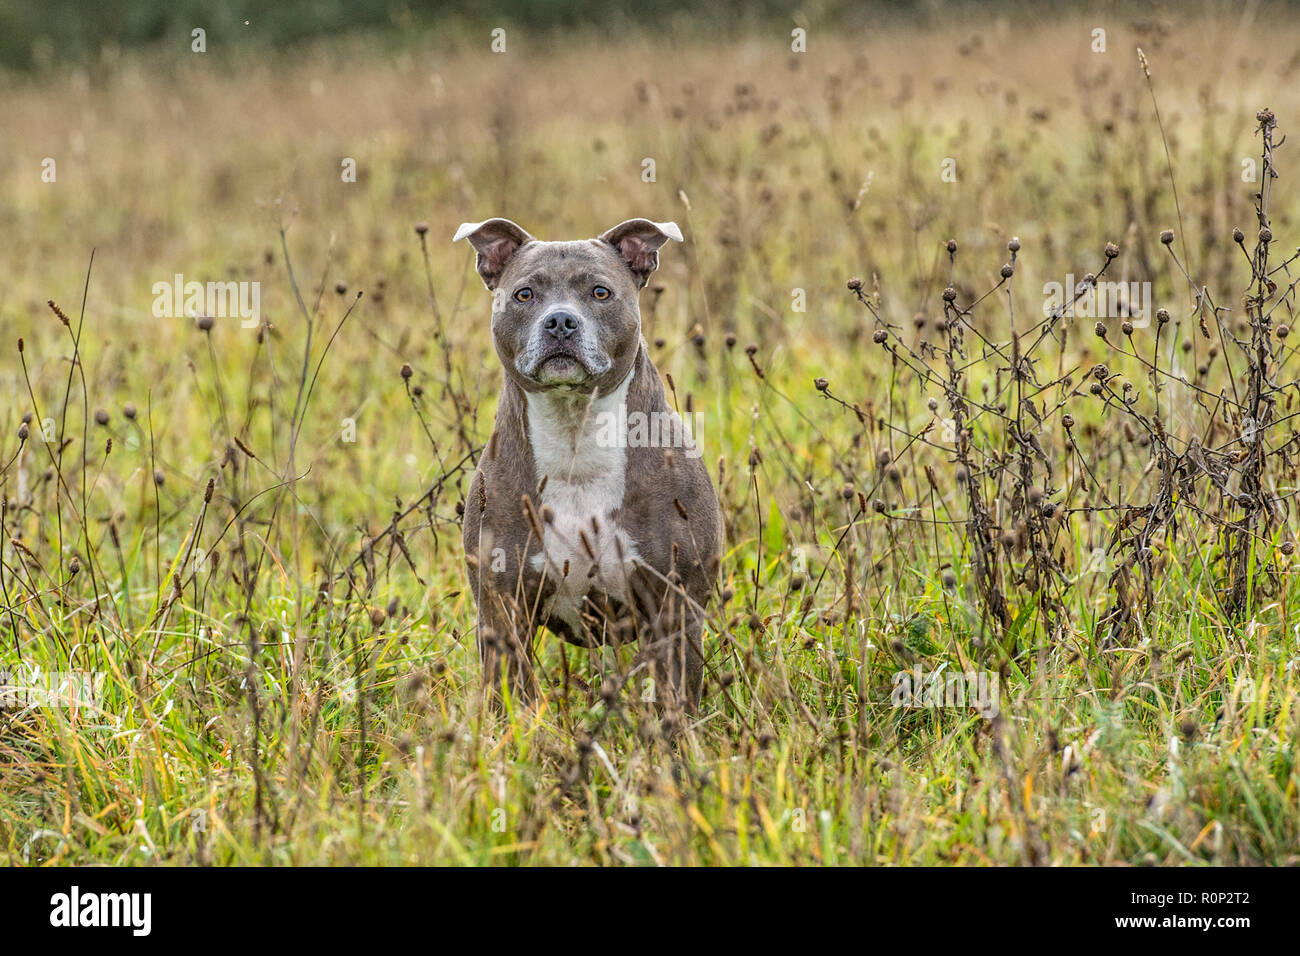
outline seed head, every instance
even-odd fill
[[[879,329],[874,332],[873,337],[873,341],[877,344],[884,344],[887,340],[888,336],[885,330]]]
[[[1010,252],[1015,253],[1021,249],[1021,243],[1018,237],[1014,237],[1008,242],[1007,247]]]
[[[48,300],[47,304],[51,310],[55,313],[63,325],[70,327],[70,320],[64,311],[52,300]]]
[[[135,421],[137,414],[137,409],[133,402],[126,402],[123,407],[122,412],[123,416],[128,420]]]
[[[942,296],[943,300],[950,303],[956,300],[957,296],[957,291],[953,287],[949,287],[944,290]]]
[[[210,332],[214,325],[214,320],[212,316],[205,315],[197,317],[196,322],[197,328],[201,331],[205,332]]]
[[[861,279],[857,277],[854,277],[847,281],[847,288],[853,291],[857,291],[861,289],[863,284]]]
[[[1238,227],[1234,227],[1232,234],[1233,241],[1241,245],[1244,241],[1244,232]]]
[[[1010,263],[1006,263],[1001,268],[1000,273],[1002,278],[1006,279],[1011,278],[1014,272],[1014,268]]]
[[[949,239],[946,243],[946,249],[949,254],[955,254],[958,247],[957,243],[955,239]]]
[[[1175,238],[1173,230],[1166,229],[1161,232],[1160,237],[1161,243],[1167,246],[1171,245]]]
[[[816,389],[821,392],[826,392],[829,386],[828,380],[823,377],[818,377],[814,382]]]
[[[1115,258],[1119,255],[1119,248],[1117,244],[1113,242],[1108,242],[1105,247],[1104,253],[1107,259],[1111,260]]]
[[[409,380],[413,374],[412,366],[408,363],[403,363],[400,370],[400,375],[403,380]]]
[[[108,412],[102,408],[96,410],[94,414],[94,420],[96,424],[102,427],[108,425],[110,418]]]
[[[1271,242],[1272,238],[1273,238],[1271,230],[1266,226],[1260,228],[1259,235],[1259,240],[1263,243]]]
[[[1099,321],[1094,325],[1094,331],[1097,336],[1104,339],[1107,334],[1107,330],[1105,324]]]

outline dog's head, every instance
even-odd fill
[[[492,329],[495,346],[507,373],[527,391],[563,388],[608,394],[628,375],[641,340],[638,293],[658,264],[658,249],[670,239],[683,240],[677,225],[632,218],[594,239],[556,242],[538,241],[510,220],[498,218],[460,226],[453,241],[467,238],[475,249],[477,270],[493,296]]]

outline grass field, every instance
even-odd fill
[[[858,36],[810,25],[806,53],[791,52],[790,26],[738,35],[684,28],[664,37],[508,33],[504,54],[486,36],[397,44],[360,37],[273,58],[221,51],[157,60],[133,54],[40,78],[5,76],[0,207],[0,487],[3,494],[0,661],[13,675],[87,674],[93,691],[80,706],[14,694],[0,720],[0,858],[14,864],[1293,864],[1300,860],[1300,621],[1294,549],[1296,366],[1292,341],[1300,157],[1282,137],[1300,126],[1300,26],[1269,7],[1233,12],[1183,19],[1109,17],[886,24]],[[631,654],[580,651],[542,634],[538,651],[550,692],[536,710],[499,714],[483,706],[457,513],[500,386],[484,293],[456,225],[501,215],[548,239],[592,236],[631,216],[676,221],[684,231],[641,296],[645,336],[680,408],[701,412],[700,440],[724,509],[728,544],[708,630],[705,704],[681,736],[669,741],[634,687],[609,692]],[[260,282],[261,324],[154,315],[155,283]],[[980,675],[996,690],[996,706],[898,706],[899,675]],[[1043,286],[1092,273],[1151,293],[1146,317],[1094,313]]]

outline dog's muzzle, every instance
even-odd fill
[[[533,327],[526,349],[516,362],[516,368],[521,374],[543,386],[579,386],[609,370],[613,362],[600,351],[588,323],[575,311],[558,307],[543,315]]]

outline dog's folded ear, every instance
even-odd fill
[[[617,250],[639,281],[639,286],[644,287],[650,275],[658,266],[658,250],[670,239],[683,242],[682,233],[676,224],[671,222],[657,223],[641,218],[626,220],[603,234],[598,238],[610,244]]]
[[[521,246],[535,239],[514,222],[503,218],[494,218],[478,223],[463,223],[454,234],[453,242],[467,238],[476,251],[476,268],[488,290],[494,290],[503,270],[510,259]]]

